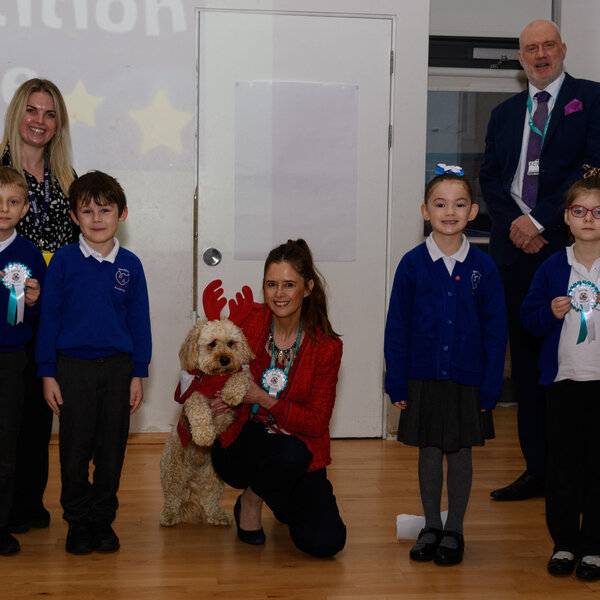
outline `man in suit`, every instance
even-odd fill
[[[520,36],[519,60],[528,78],[528,89],[502,103],[492,111],[488,127],[484,156],[479,175],[482,193],[492,221],[490,252],[498,266],[503,280],[507,306],[512,375],[518,410],[518,430],[521,447],[526,463],[526,470],[517,480],[506,487],[492,491],[491,496],[497,500],[520,500],[544,494],[545,464],[545,416],[543,391],[537,384],[539,373],[537,362],[542,340],[526,333],[520,321],[519,310],[537,268],[550,255],[565,247],[567,238],[563,217],[564,192],[585,173],[584,164],[600,167],[600,84],[572,77],[564,72],[563,65],[567,49],[555,24],[549,21],[538,20],[526,25]],[[534,136],[538,136],[539,143],[536,157]]]

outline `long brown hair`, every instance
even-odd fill
[[[315,266],[309,246],[303,238],[296,240],[290,240],[273,249],[267,257],[264,268],[263,281],[267,270],[271,264],[288,262],[303,279],[306,287],[312,279],[313,285],[311,293],[304,298],[301,311],[304,327],[312,338],[318,328],[322,329],[326,336],[334,336],[338,338],[338,334],[334,331],[328,318],[327,309],[327,302],[324,279]]]
[[[45,148],[45,152],[48,158],[50,174],[57,179],[62,190],[66,194],[74,178],[73,169],[71,165],[71,144],[68,113],[61,93],[55,84],[48,80],[35,78],[26,81],[17,89],[6,111],[4,130],[1,146],[2,152],[8,144],[10,148],[12,166],[20,172],[23,170],[21,160],[21,137],[19,131],[19,127],[26,109],[29,98],[33,93],[40,92],[49,94],[53,98],[56,114],[56,132]]]

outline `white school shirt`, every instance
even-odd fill
[[[0,241],[0,252],[4,251],[4,250],[16,239],[17,235],[16,229],[11,236],[7,239],[3,241]],[[2,268],[1,266],[0,269]]]
[[[119,243],[117,238],[113,238],[114,242],[114,246],[107,256],[103,257],[101,253],[95,250],[89,246],[85,240],[84,236],[80,232],[79,239],[79,246],[81,251],[86,258],[91,257],[95,258],[99,262],[105,261],[113,264],[115,260],[120,247]]]
[[[592,312],[596,339],[592,341],[585,340],[581,343],[577,344],[581,320],[581,313],[572,308],[565,316],[558,347],[558,371],[555,381],[567,379],[578,381],[600,380],[600,310],[597,306]],[[590,281],[600,288],[600,257],[594,262],[590,271],[583,265],[577,262],[574,256],[573,245],[566,248],[567,261],[571,268],[569,280],[569,287],[574,283],[581,280]]]
[[[521,150],[518,166],[511,185],[510,192],[515,202],[523,214],[529,214],[532,209],[522,201],[522,192],[523,180],[527,167],[527,148],[531,129],[529,125],[529,120],[537,108],[537,101],[534,96],[541,90],[529,83],[529,94],[532,100],[532,114],[527,109],[525,117]],[[565,78],[564,71],[557,79],[548,85],[545,89],[550,95],[548,102],[548,118],[550,118],[555,102],[561,86]],[[530,218],[537,228],[540,233],[544,231],[544,227],[531,216]]]
[[[431,233],[426,240],[426,247],[433,262],[435,262],[441,258],[445,261],[444,262],[450,276],[452,273],[456,262],[464,262],[470,249],[470,244],[464,234],[462,234],[462,242],[458,251],[450,256],[445,255],[440,249],[433,237]]]

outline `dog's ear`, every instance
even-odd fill
[[[199,357],[198,354],[198,339],[200,334],[200,330],[204,322],[197,322],[188,333],[180,349],[179,354],[181,368],[184,370],[196,370]]]
[[[241,346],[241,351],[240,353],[242,357],[242,364],[247,364],[251,362],[255,357],[244,335],[243,338],[243,342]]]

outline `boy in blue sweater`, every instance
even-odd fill
[[[12,501],[16,457],[17,437],[20,428],[24,398],[24,371],[27,359],[25,349],[26,344],[32,337],[31,323],[39,317],[40,282],[45,278],[46,266],[40,251],[36,246],[16,233],[15,228],[20,219],[25,215],[29,207],[27,184],[22,175],[11,167],[1,165],[0,170],[0,555],[11,555],[20,551],[19,542],[8,532],[8,519]]]
[[[42,311],[36,349],[38,373],[43,378],[44,398],[59,419],[59,445],[61,469],[63,517],[69,525],[65,549],[72,554],[86,554],[92,551],[111,552],[119,549],[119,540],[112,527],[118,505],[117,494],[128,434],[130,416],[138,409],[143,397],[142,377],[147,377],[151,353],[151,335],[147,287],[141,262],[135,255],[120,246],[114,234],[128,215],[125,194],[116,179],[100,171],[92,171],[75,180],[69,190],[71,216],[81,230],[79,243],[66,246],[55,253],[49,267],[43,294]],[[89,463],[94,460],[93,482],[89,483]]]

